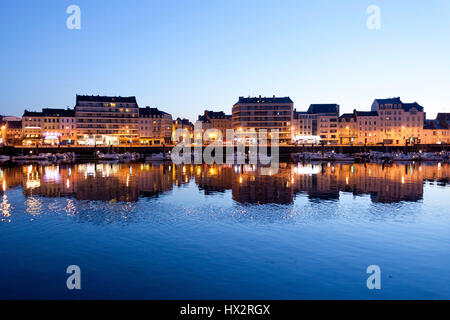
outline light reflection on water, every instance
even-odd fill
[[[444,165],[422,164],[385,165],[375,164],[343,164],[329,163],[315,164],[283,164],[276,175],[261,175],[260,168],[254,165],[187,165],[175,166],[171,164],[130,164],[86,163],[88,164],[43,166],[35,165],[9,167],[0,169],[3,186],[3,200],[0,205],[3,221],[11,221],[11,214],[13,207],[8,199],[8,190],[19,188],[25,197],[25,213],[33,217],[50,213],[63,214],[99,223],[103,222],[133,221],[134,216],[146,211],[141,208],[142,203],[161,198],[159,202],[152,203],[152,207],[161,206],[156,212],[166,214],[167,208],[173,204],[173,196],[170,203],[165,203],[165,196],[172,195],[174,190],[187,188],[192,192],[196,191],[207,199],[211,198],[210,207],[204,208],[202,202],[194,201],[188,196],[179,193],[176,200],[187,216],[200,212],[210,212],[213,217],[224,211],[219,207],[225,205],[225,214],[234,219],[283,220],[318,212],[313,204],[327,205],[329,211],[333,208],[338,208],[340,199],[345,199],[349,196],[369,196],[371,203],[397,203],[422,201],[425,183],[445,186],[449,183],[450,171],[449,163]],[[295,199],[304,197],[308,199],[309,206],[302,205]],[[56,200],[50,202],[44,198],[52,198]],[[228,201],[229,195],[233,201]]]
[[[256,166],[198,165],[103,164],[1,167],[2,191],[0,202],[0,243],[7,244],[0,249],[0,298],[154,298],[158,299],[221,298],[287,299],[310,298],[449,298],[450,242],[448,204],[450,169],[448,164],[396,164],[383,166],[378,164],[284,164],[275,175],[263,176]],[[82,267],[91,286],[77,293],[65,291],[65,266],[76,263]],[[379,264],[385,272],[384,290],[377,292],[367,291],[365,269],[370,264]]]
[[[176,188],[192,182],[207,195],[231,190],[234,202],[243,203],[253,203],[257,204],[270,203],[286,204],[293,203],[296,195],[304,193],[311,199],[339,199],[340,192],[349,192],[355,195],[369,194],[373,202],[390,203],[404,201],[417,201],[422,199],[424,182],[431,181],[440,185],[448,185],[450,173],[449,164],[439,165],[413,164],[384,166],[377,164],[309,164],[287,165],[279,169],[278,173],[269,176],[260,174],[260,168],[253,165],[234,166],[228,165],[185,165],[181,166],[142,164],[80,164],[72,166],[43,166],[33,165],[21,167],[2,168],[2,175],[3,192],[20,185],[25,196],[64,197],[73,197],[78,200],[90,200],[136,202],[141,197],[159,196]]]

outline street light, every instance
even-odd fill
[[[1,142],[4,146],[5,144],[5,133],[6,127],[4,124],[1,128],[2,132],[1,130],[1,138],[2,140]]]

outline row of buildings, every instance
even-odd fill
[[[416,102],[412,103],[404,103],[400,98],[378,99],[374,100],[370,111],[357,111],[341,114],[339,104],[311,104],[306,111],[297,111],[294,107],[294,102],[288,97],[240,97],[232,108],[232,114],[228,115],[223,111],[213,111],[205,110],[204,114],[199,116],[194,126],[188,119],[174,119],[169,113],[151,107],[139,108],[135,97],[114,97],[77,95],[75,108],[59,109],[44,108],[40,111],[25,111],[22,118],[10,117],[2,117],[2,126],[1,143],[11,145],[118,145],[122,144],[143,145],[158,145],[175,143],[184,137],[174,138],[175,129],[186,129],[184,135],[190,135],[191,141],[201,138],[208,143],[215,140],[228,142],[227,129],[233,129],[242,139],[252,139],[252,132],[264,130],[270,139],[272,133],[277,132],[281,144],[301,144],[322,143],[330,145],[370,145],[445,144],[450,143],[450,113],[439,113],[436,119],[427,120],[424,108]],[[203,132],[194,137],[194,127],[201,124]]]
[[[170,144],[172,140],[172,133],[176,128],[187,127],[192,131],[194,126],[186,119],[179,119],[173,120],[171,115],[156,108],[149,107],[139,108],[135,97],[122,97],[88,96],[77,95],[75,108],[71,109],[52,109],[46,108],[38,112],[25,110],[22,119],[22,137],[12,143],[14,144],[33,145],[37,144],[50,145],[108,145],[133,144],[151,145]]]
[[[439,113],[436,120],[427,120],[423,107],[417,103],[403,103],[400,98],[378,99],[374,100],[370,111],[359,111],[355,110],[351,113],[340,114],[340,106],[336,104],[311,104],[306,111],[297,111],[293,106],[293,101],[288,97],[279,98],[274,96],[270,98],[263,97],[253,98],[241,98],[233,107],[232,124],[233,128],[243,128],[244,131],[253,128],[270,130],[277,129],[279,133],[280,142],[303,144],[322,142],[326,144],[337,145],[373,145],[380,144],[389,145],[422,144],[435,144],[450,143],[450,113]]]
[[[263,129],[269,132],[277,130],[280,143],[294,143],[298,144],[321,143],[332,145],[366,145],[445,144],[450,143],[450,113],[438,113],[437,118],[432,120],[426,119],[426,114],[423,107],[416,102],[412,103],[404,103],[399,97],[386,99],[375,99],[369,111],[359,111],[355,109],[352,113],[340,114],[340,106],[336,104],[311,104],[306,111],[297,111],[292,100],[288,97],[240,97],[237,103],[232,107],[232,113],[228,126],[245,135],[254,129],[257,131]]]

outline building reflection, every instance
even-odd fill
[[[269,203],[284,204],[293,203],[297,194],[305,194],[311,201],[338,200],[342,191],[356,195],[370,195],[372,201],[386,203],[405,201],[417,201],[422,199],[424,182],[435,182],[440,185],[449,184],[450,172],[449,164],[393,164],[384,166],[379,164],[339,164],[335,163],[313,164],[286,164],[270,175],[261,175],[261,168],[251,165],[183,165],[177,166],[170,164],[99,164],[87,164],[43,166],[37,165],[6,167],[0,169],[1,191],[5,197],[5,191],[14,188],[21,188],[26,196],[61,197],[70,197],[80,200],[87,200],[133,202],[138,201],[140,197],[157,197],[172,190],[193,183],[206,195],[225,192],[230,190],[233,200],[240,203],[261,204]],[[7,198],[3,198],[3,205],[7,207]]]
[[[294,190],[292,187],[290,170],[280,169],[277,174],[269,175],[261,175],[261,169],[253,165],[245,165],[240,167],[235,167],[235,173],[233,176],[232,191],[233,199],[238,202],[243,203],[261,203],[259,204],[272,203],[286,204],[293,202]]]
[[[380,202],[387,203],[405,201],[417,201],[422,199],[424,175],[432,172],[435,168],[433,166],[395,165],[385,166],[378,164],[334,164],[329,163],[320,165],[320,171],[316,174],[301,174],[302,168],[298,166],[293,168],[293,174],[296,191],[307,193],[310,198],[327,199],[339,199],[340,192],[349,192],[355,195],[362,195],[369,194],[373,202]]]
[[[206,195],[215,193],[220,192],[224,192],[233,188],[233,174],[231,165],[202,165],[204,166],[199,165],[194,167],[195,176],[195,180],[197,185],[200,190],[203,190]]]

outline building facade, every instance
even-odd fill
[[[1,143],[4,145],[20,145],[22,142],[22,137],[23,133],[22,128],[22,122],[21,118],[12,116],[1,117]]]
[[[182,118],[184,119],[178,118],[175,120],[173,120],[172,129],[172,140],[174,144],[179,142],[183,142],[187,140],[187,138],[190,138],[190,141],[193,142],[194,126],[188,119]],[[184,132],[182,136],[178,138],[178,142],[175,136],[175,132],[180,129],[185,131]]]
[[[299,144],[304,144],[322,142],[325,144],[338,144],[339,140],[338,132],[339,104],[311,104],[306,112],[294,112],[293,123],[293,141]]]
[[[137,143],[139,138],[139,108],[135,97],[117,97],[77,95],[76,100],[75,112],[77,133],[77,142],[81,145],[113,145]]]
[[[339,140],[338,133],[338,122],[340,107],[338,104],[311,104],[307,112],[317,117],[317,131],[313,131],[313,135],[318,135],[321,141],[325,144],[330,144],[334,145],[338,144]]]
[[[222,111],[217,112],[213,111],[205,110],[203,115],[198,117],[197,124],[201,122],[203,134],[209,129],[207,136],[202,138],[208,142],[210,142],[217,140],[227,142],[227,130],[232,128],[232,115],[227,115]]]
[[[37,144],[46,145],[75,144],[76,140],[76,126],[75,113],[73,109],[61,109],[45,108],[38,112],[29,111],[25,110],[21,123],[22,123],[22,145],[33,145]]]
[[[376,140],[377,141],[386,145],[400,145],[420,143],[420,137],[424,127],[425,117],[424,108],[416,102],[412,103],[403,103],[399,97],[398,98],[380,99],[376,99],[372,105],[372,112],[377,112],[379,117],[376,126],[379,135]],[[371,127],[375,127],[373,123]]]
[[[339,131],[339,144],[344,145],[352,145],[356,143],[358,138],[357,122],[355,113],[345,113],[340,116],[338,120],[339,126],[338,133]]]
[[[62,130],[62,120],[64,116],[68,113],[72,115],[72,118],[74,118],[74,111],[72,110],[43,108],[42,112],[41,125],[42,145],[60,145],[63,139]]]
[[[203,134],[195,133],[193,124],[187,119],[178,118],[173,121],[171,115],[156,108],[147,107],[139,108],[135,97],[77,96],[75,109],[45,108],[38,112],[25,110],[22,118],[12,117],[0,117],[2,121],[1,143],[9,145],[108,145],[159,145],[176,143],[174,133],[178,129],[185,129],[192,142],[201,138],[208,143],[220,139],[227,143],[227,129],[234,129],[235,136],[234,141],[250,142],[254,132],[266,130],[269,141],[273,132],[278,131],[280,143],[343,145],[390,145],[399,146],[419,144],[450,144],[450,113],[439,113],[434,120],[427,119],[423,107],[416,102],[406,104],[399,98],[375,99],[370,111],[355,111],[340,115],[340,106],[336,104],[311,104],[306,111],[293,110],[293,101],[288,97],[240,97],[232,109],[232,116],[222,111],[205,110],[195,124],[202,124]],[[205,135],[207,129],[216,129]],[[186,137],[178,137],[178,142]]]
[[[374,145],[381,142],[382,137],[381,124],[382,121],[379,118],[378,112],[374,111],[358,111],[354,110],[354,115],[357,119],[356,126],[356,139],[355,144],[360,145]]]
[[[140,144],[147,145],[153,145],[170,144],[172,139],[172,128],[173,124],[171,115],[165,112],[161,111],[156,108],[147,107],[145,108],[139,108],[139,138]]]
[[[273,131],[278,131],[279,143],[290,143],[292,139],[293,101],[288,97],[260,97],[239,97],[238,102],[233,105],[232,112],[232,126],[236,133],[245,137],[253,129],[257,132],[262,130],[266,130],[269,140]]]
[[[346,145],[409,145],[421,143],[426,143],[425,140],[431,141],[429,134],[425,129],[425,117],[424,108],[417,103],[403,103],[400,98],[389,98],[387,99],[377,99],[373,102],[371,111],[360,111],[354,110],[352,114],[344,114],[339,117],[339,143]]]
[[[297,142],[302,143],[315,141],[320,139],[316,136],[317,126],[317,117],[307,112],[303,112],[294,110],[293,115],[292,127],[293,133],[292,139]]]
[[[42,122],[43,114],[42,112],[38,112],[25,110],[22,119],[23,145],[34,145],[42,143]]]
[[[425,120],[425,124],[422,132],[421,139],[421,143],[426,144],[450,144],[450,113],[438,113],[438,114],[435,120]]]
[[[75,111],[72,109],[65,109],[67,110],[62,110],[61,114],[60,125],[60,135],[61,145],[75,145],[77,141],[77,124],[75,115]]]

